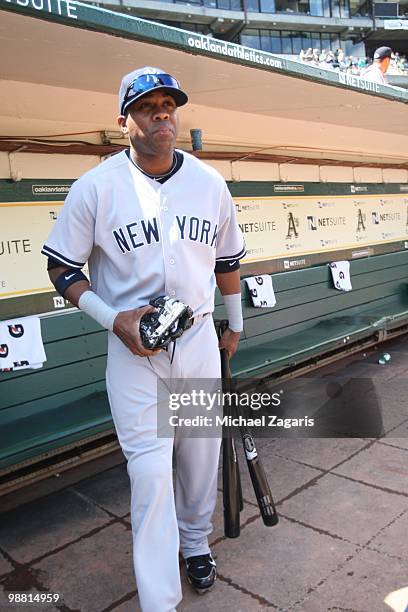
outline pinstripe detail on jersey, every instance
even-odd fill
[[[46,245],[44,245],[41,251],[41,253],[69,267],[81,269],[86,263],[77,262],[63,256],[63,255],[52,249]]]
[[[220,257],[215,260],[218,262],[229,262],[242,259],[246,254],[246,249],[245,244],[244,246],[239,253],[229,256]]]

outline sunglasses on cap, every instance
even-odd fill
[[[175,78],[168,74],[162,73],[157,74],[145,74],[138,77],[132,81],[126,90],[121,108],[121,114],[124,114],[127,104],[130,100],[135,101],[139,96],[159,87],[169,87],[177,90],[181,93],[179,82]]]

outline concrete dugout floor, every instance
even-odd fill
[[[364,377],[373,380],[382,405],[385,435],[379,439],[348,438],[316,439],[264,439],[259,442],[260,452],[280,514],[278,527],[266,528],[259,517],[246,466],[242,460],[241,469],[245,506],[241,516],[241,537],[228,541],[223,535],[222,494],[220,490],[211,541],[218,565],[219,578],[213,591],[200,598],[194,593],[183,575],[183,600],[178,612],[254,612],[267,609],[300,612],[376,612],[393,610],[408,612],[408,337],[402,337],[366,354],[347,359],[319,371],[319,376]],[[10,605],[6,600],[9,592],[60,593],[58,604],[25,604],[24,609],[70,612],[139,612],[132,565],[128,480],[124,462],[87,478],[0,515],[0,610],[23,610],[23,604]],[[390,364],[378,365],[378,357],[385,349],[391,354]]]

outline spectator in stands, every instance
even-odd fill
[[[346,56],[344,61],[345,65],[345,71],[348,72],[352,72],[353,64],[353,56]]]
[[[389,67],[391,60],[392,51],[390,47],[382,46],[375,50],[372,65],[362,71],[361,75],[364,79],[379,83],[384,85],[388,84],[385,74]]]
[[[406,61],[406,60],[404,56],[400,56],[398,52],[397,52],[391,56],[391,61],[389,71],[388,69],[388,74],[401,75],[405,73],[406,69],[404,65]]]
[[[326,52],[325,53],[324,60],[320,63],[320,67],[332,70],[334,69],[333,63],[334,64],[335,57],[334,53],[330,50]]]
[[[359,57],[358,60],[358,67],[361,72],[366,66],[366,58],[364,57]]]
[[[344,52],[341,48],[337,49],[335,56],[336,54],[337,61],[339,64],[340,67],[341,65],[341,64],[344,60],[345,57]]]
[[[320,52],[316,49],[309,48],[306,50],[301,50],[299,56],[300,61],[307,64],[349,73],[355,75],[359,75],[366,71],[368,65],[372,62],[368,58],[360,57],[346,56],[342,48],[337,49],[334,54],[330,49]],[[390,66],[388,70],[388,74],[400,75],[406,75],[408,71],[408,60],[406,56],[401,56],[397,53],[391,55]],[[385,47],[381,47],[375,52],[377,53]]]
[[[312,48],[308,48],[305,53],[304,56],[304,61],[308,63],[311,63],[313,60],[313,52]]]

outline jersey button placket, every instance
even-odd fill
[[[174,275],[174,265],[175,261],[174,257],[170,256],[171,246],[169,242],[169,236],[171,223],[170,220],[169,208],[167,204],[167,196],[161,193],[160,200],[160,205],[163,241],[163,248],[165,272],[165,293],[171,297],[176,297],[175,283],[176,279]]]

